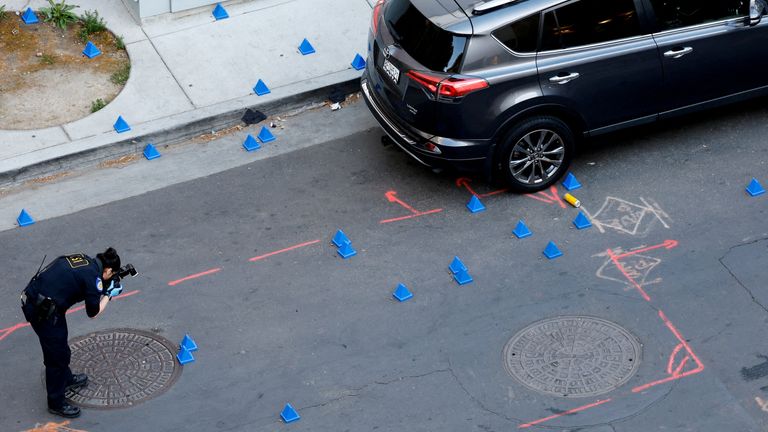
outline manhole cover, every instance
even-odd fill
[[[634,336],[618,325],[602,319],[585,316],[567,316],[543,320],[530,325],[515,335],[505,346],[503,355],[505,367],[510,374],[528,388],[544,393],[564,397],[585,397],[606,393],[622,385],[636,372],[641,356],[641,346]]]
[[[67,392],[66,397],[70,402],[84,407],[99,408],[116,408],[132,406],[152,398],[166,391],[176,380],[181,372],[181,368],[177,363],[175,357],[176,346],[167,340],[149,332],[131,329],[115,329],[97,332],[73,339],[69,344],[72,352],[70,368],[76,373],[86,373],[90,379],[86,387]]]

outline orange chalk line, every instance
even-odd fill
[[[674,361],[675,357],[678,353],[683,347],[683,345],[682,344],[678,344],[673,351],[670,356],[668,362],[667,368],[667,372],[668,374],[672,374],[672,368]]]
[[[409,205],[401,200],[393,196],[390,198],[392,203],[393,202],[394,202],[400,205],[414,214],[418,214],[419,212]]]
[[[533,194],[526,194],[522,196],[524,196],[533,199],[550,204],[554,202],[551,200],[539,197]]]
[[[635,250],[625,253],[616,256],[617,260],[622,258],[640,253],[664,247],[670,249],[677,246],[678,242],[674,240],[666,240],[662,243],[657,245]]]
[[[486,193],[482,194],[476,193],[469,185],[470,180],[462,177],[456,180],[456,185],[459,187],[464,187],[471,194],[477,196],[481,198],[487,197],[506,192],[509,190],[507,189],[501,189]]]
[[[482,198],[491,196],[507,192],[509,190],[507,189],[501,189],[487,193],[479,195],[478,196]]]
[[[690,357],[697,365],[697,367],[691,370],[681,373],[680,372],[688,360],[684,359],[681,364],[669,377],[649,383],[633,388],[631,392],[635,393],[640,392],[657,385],[676,380],[684,377],[702,372],[705,368],[705,367],[679,332],[667,318],[663,311],[659,309],[659,315],[662,320],[669,329],[689,354],[685,357]]]
[[[403,220],[405,220],[421,216],[437,213],[442,211],[444,209],[440,208],[441,209],[435,209],[423,212],[419,212],[411,215],[382,220],[378,223],[383,224]]]
[[[680,375],[680,373],[683,369],[684,367],[687,363],[691,356],[687,355],[683,358],[683,359],[678,367],[672,373],[672,375],[676,376]]]
[[[668,319],[661,309],[659,311],[659,316],[664,322],[670,330],[685,348],[688,353],[697,365],[698,372],[704,370],[704,365],[696,355],[690,346],[682,336],[680,333]]]
[[[641,295],[646,301],[650,302],[652,300],[649,296],[641,286],[628,274],[619,261],[616,255],[614,255],[611,249],[608,249],[607,252],[610,258],[619,270],[635,287],[639,291]]]
[[[168,282],[168,286],[174,286],[180,283],[197,278],[211,274],[221,271],[221,268],[214,268],[209,270],[191,275],[183,278]]]
[[[527,428],[553,419],[572,414],[610,402],[613,399],[609,398],[604,400],[599,400],[593,403],[579,407],[560,413],[544,418],[520,425],[518,428]]]
[[[29,328],[30,324],[26,322],[21,322],[14,325],[0,330],[0,341],[4,340],[8,336],[17,330],[28,326]],[[115,299],[119,299],[131,296],[137,294],[141,292],[140,290],[133,290],[135,291],[128,292],[115,297]],[[66,313],[67,315],[76,312],[85,308],[86,307],[81,305],[77,307],[69,309]]]
[[[254,257],[249,259],[250,262],[254,262],[279,254],[300,248],[315,244],[320,242],[320,238],[316,240],[310,241],[296,245],[272,252],[262,255]]]

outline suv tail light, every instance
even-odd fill
[[[420,71],[411,70],[406,74],[409,78],[422,86],[437,99],[451,99],[463,97],[470,93],[490,87],[488,83],[485,79],[476,77],[456,75],[447,77]]]
[[[378,24],[381,12],[386,0],[378,0],[373,9],[372,19],[372,23],[371,25],[373,34],[375,35],[377,34]]]

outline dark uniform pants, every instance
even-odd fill
[[[68,330],[65,315],[59,313],[47,320],[38,321],[34,315],[33,307],[29,304],[22,308],[25,315],[39,339],[43,353],[45,370],[48,407],[56,409],[60,408],[65,400],[65,387],[72,382],[72,374],[69,368],[71,353],[68,343]]]

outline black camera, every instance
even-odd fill
[[[135,277],[138,273],[132,264],[127,264],[121,267],[118,271],[113,277],[117,283],[122,279],[128,276]]]

